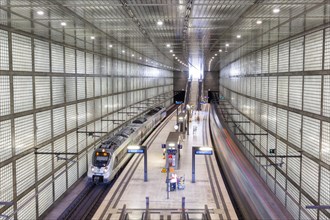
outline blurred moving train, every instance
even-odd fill
[[[213,140],[214,148],[226,180],[240,212],[242,219],[293,219],[290,213],[286,210],[284,206],[269,189],[267,185],[259,175],[238,146],[240,144],[231,133],[223,118],[218,116],[220,115],[217,106],[213,105],[211,109],[210,118],[210,129]]]
[[[127,127],[123,128],[113,136],[110,137],[105,140],[103,140],[99,147],[94,150],[92,157],[92,163],[88,171],[88,181],[96,183],[107,183],[111,181],[116,175],[120,169],[124,166],[132,154],[127,154],[127,147],[131,145],[139,145],[139,142],[149,134],[155,126],[159,124],[166,116],[166,109],[160,106],[154,108],[149,111],[142,117],[136,119],[131,122]]]

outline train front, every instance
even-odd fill
[[[88,173],[88,181],[96,183],[96,184],[109,182],[110,173],[110,169],[109,166],[111,158],[111,154],[108,152],[103,148],[99,148],[94,151],[94,152],[92,156],[92,164],[89,168]]]

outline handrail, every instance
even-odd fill
[[[127,215],[126,210],[126,203],[125,205],[124,203],[123,208],[121,212],[119,220],[125,220],[126,218],[126,213]]]
[[[186,90],[184,102],[185,103],[183,109],[185,110],[187,104],[189,103],[190,99],[190,95],[191,85],[192,81],[190,79],[188,82],[187,80],[186,89]]]
[[[202,216],[204,216],[206,220],[211,220],[211,217],[209,209],[207,205],[205,205],[204,210],[204,215]]]
[[[197,106],[197,110],[201,110],[201,103],[200,105],[201,101],[203,86],[203,81],[199,80],[201,81],[198,81],[198,91]]]

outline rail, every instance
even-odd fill
[[[113,180],[108,184],[96,185],[96,186],[92,183],[87,184],[83,190],[65,210],[61,214],[58,219],[64,220],[69,219],[82,219],[91,218],[99,206],[103,199],[111,188],[125,166],[121,168],[121,169]],[[143,143],[151,134],[161,123],[151,130],[142,140]],[[173,105],[167,109],[167,112],[173,112],[176,106]],[[127,163],[130,161],[128,159]]]

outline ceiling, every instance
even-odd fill
[[[312,26],[330,20],[330,0],[324,0],[0,0],[0,24],[6,26],[10,24],[12,28],[71,45],[84,48],[115,57],[161,68],[187,70],[189,66],[193,67],[215,70],[229,62],[246,53],[305,30],[308,22],[303,22],[305,16]],[[292,19],[302,20],[293,29],[289,30],[288,21]],[[274,8],[280,8],[280,13],[273,13]],[[265,41],[264,34],[269,34]],[[259,19],[262,24],[256,24]],[[160,20],[163,25],[157,25]],[[242,36],[239,40],[236,35]],[[62,26],[63,21],[66,25]]]

